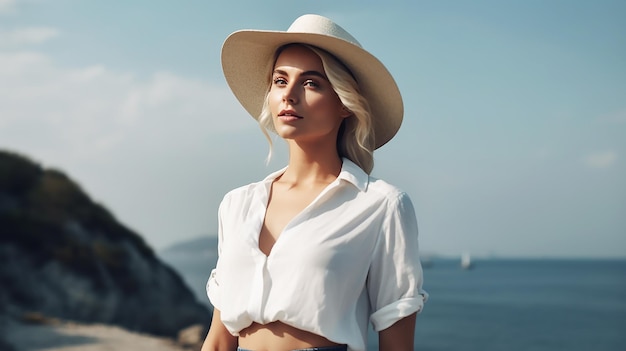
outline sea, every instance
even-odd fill
[[[557,350],[580,351],[626,351],[626,259],[514,259],[494,258],[474,260],[470,269],[462,269],[460,258],[433,258],[424,264],[424,288],[429,294],[429,298],[417,319],[415,335],[415,350],[430,351],[456,350],[473,351],[499,350],[520,351],[550,351]],[[164,261],[178,271],[200,301],[210,306],[205,291],[205,284],[216,259],[214,252],[196,250],[192,253],[173,250],[160,254]],[[370,331],[367,350],[378,350],[377,334]]]

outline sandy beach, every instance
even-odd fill
[[[56,321],[44,324],[24,324],[16,322],[5,323],[4,338],[17,351],[124,351],[147,350],[156,351],[194,351],[194,347],[184,347],[174,342],[176,340],[132,332],[119,327],[97,324],[82,324],[71,322]]]

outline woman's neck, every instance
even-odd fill
[[[281,181],[289,182],[293,184],[316,183],[329,183],[336,179],[341,170],[342,164],[342,160],[337,151],[335,146],[329,147],[325,147],[322,145],[301,145],[297,144],[292,141],[288,141],[289,149],[289,161],[287,169],[281,177]]]

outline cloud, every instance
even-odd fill
[[[587,167],[601,169],[608,168],[612,166],[616,161],[618,157],[617,153],[613,151],[604,151],[606,152],[601,152],[590,154],[583,158],[583,162]]]
[[[16,4],[18,2],[15,0],[0,0],[0,14],[14,13]]]
[[[29,44],[39,44],[56,37],[61,33],[57,29],[49,27],[27,27],[29,28],[24,28],[8,30],[0,30],[0,47],[24,45]]]
[[[0,149],[10,149],[29,156],[48,167],[60,168],[81,184],[93,197],[113,211],[120,220],[141,233],[155,246],[180,239],[180,235],[195,235],[215,226],[207,213],[214,213],[219,202],[215,197],[225,192],[223,187],[243,184],[251,174],[262,174],[255,167],[264,172],[263,163],[266,144],[257,127],[222,81],[214,82],[160,70],[144,77],[127,70],[116,70],[99,63],[80,67],[63,66],[42,52],[0,50]],[[258,152],[259,164],[236,162],[242,155],[248,155]],[[215,168],[226,163],[230,165],[228,169]],[[229,148],[224,147],[224,140],[229,140]],[[240,138],[232,141],[232,135]]]
[[[167,148],[183,141],[205,138],[209,135],[251,125],[249,119],[224,85],[181,76],[168,72],[157,72],[146,78],[139,78],[130,73],[114,71],[98,64],[77,68],[67,68],[56,65],[54,61],[39,52],[0,52],[0,147],[32,153],[44,158],[88,158],[103,152],[114,152],[130,147],[155,148]],[[232,117],[234,111],[242,111],[239,118]]]

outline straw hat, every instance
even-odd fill
[[[335,56],[348,67],[357,81],[362,93],[370,104],[375,136],[375,149],[387,143],[397,132],[403,120],[403,104],[400,92],[395,81],[387,69],[377,58],[361,47],[357,40],[337,24],[322,16],[309,14],[301,16],[294,21],[287,31],[243,30],[232,33],[225,41],[222,48],[222,66],[226,80],[234,94],[246,110],[257,120],[260,115],[269,83],[275,53],[278,48],[288,43],[304,43],[323,49]]]

